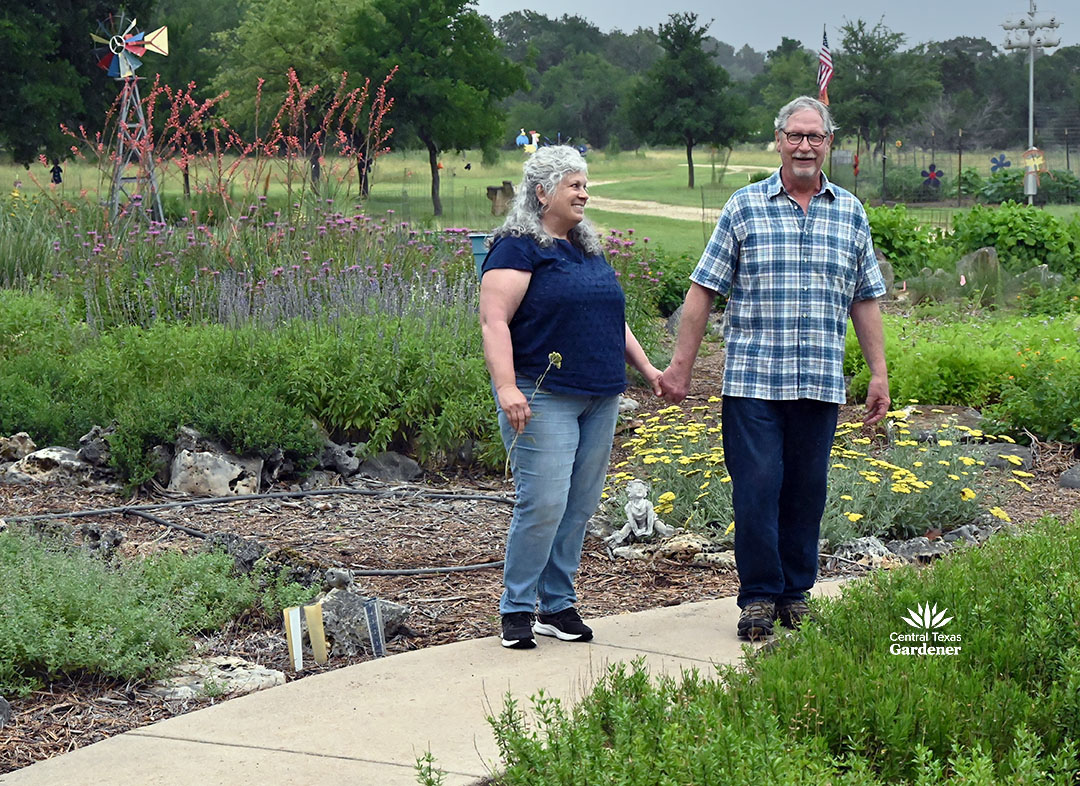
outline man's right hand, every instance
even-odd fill
[[[659,381],[663,398],[670,403],[679,404],[688,396],[691,376],[689,369],[684,371],[671,365],[661,374]]]
[[[506,385],[496,390],[500,407],[506,416],[511,427],[519,434],[523,432],[531,416],[531,409],[527,399],[516,385]]]

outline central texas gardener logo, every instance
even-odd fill
[[[938,610],[936,604],[931,609],[930,604],[917,604],[916,610],[908,609],[908,615],[901,619],[911,627],[927,631],[943,627],[954,618],[945,616],[947,609]]]
[[[915,632],[891,632],[890,637],[891,643],[889,649],[892,655],[958,655],[961,650],[961,635],[945,633],[940,630],[954,618],[947,616],[948,609],[943,608],[939,611],[936,605],[918,603],[914,609],[907,609],[907,615],[900,618]]]

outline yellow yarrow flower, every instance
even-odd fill
[[[847,501],[852,501],[853,497],[850,495],[842,495],[841,494],[840,499]]]
[[[961,491],[962,499],[966,501],[974,499],[976,497],[976,493],[971,489],[965,486]]]
[[[863,518],[863,514],[856,513],[852,512],[845,512],[843,515],[848,518],[852,522],[856,522]]]
[[[995,517],[1006,522],[1011,522],[1010,516],[1001,508],[996,506],[989,509],[989,513]]]
[[[1032,473],[1020,470],[1012,470],[1012,474],[1018,477],[1025,478],[1032,478],[1036,476]]]
[[[1016,484],[1022,487],[1025,491],[1031,492],[1032,488],[1027,484],[1022,481],[1015,478],[1006,478],[1007,482],[1011,482]]]
[[[1023,460],[1019,456],[1012,454],[998,454],[998,458],[1004,459],[1015,466],[1022,466]]]

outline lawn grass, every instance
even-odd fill
[[[593,208],[587,208],[587,217],[605,234],[611,230],[625,231],[632,228],[636,237],[649,239],[649,246],[655,248],[659,255],[676,258],[686,256],[695,260],[699,258],[713,227],[712,222],[690,221],[653,216],[637,215],[597,210]]]

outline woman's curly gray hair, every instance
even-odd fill
[[[543,208],[536,193],[538,184],[545,194],[553,194],[564,177],[580,172],[587,175],[587,164],[581,154],[575,149],[566,145],[539,147],[526,161],[523,168],[523,178],[517,189],[505,221],[493,234],[493,240],[503,236],[530,237],[541,246],[551,246],[555,239],[545,231],[541,223]],[[597,254],[602,252],[600,237],[590,222],[583,220],[570,230],[567,237],[570,242],[588,254]]]

